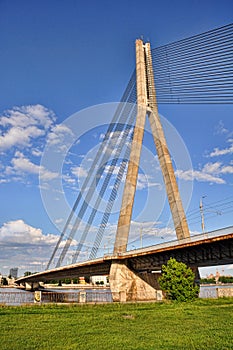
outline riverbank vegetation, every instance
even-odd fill
[[[95,349],[106,350],[113,350],[117,349],[132,350],[187,349],[210,350],[232,349],[233,339],[233,298],[226,299],[198,300],[193,302],[179,303],[175,302],[120,304],[90,305],[43,305],[12,307],[0,306],[1,350],[17,349],[66,350],[76,349],[83,350]]]
[[[193,300],[198,297],[200,289],[198,285],[195,285],[195,275],[191,269],[185,263],[179,262],[174,258],[170,258],[166,265],[162,265],[162,273],[159,279],[159,283],[161,288],[166,294],[166,298],[172,300],[181,301],[179,302],[185,301],[189,301]]]

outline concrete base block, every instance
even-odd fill
[[[233,288],[217,288],[217,296],[218,298],[225,297],[233,297]]]
[[[25,289],[28,291],[34,291],[39,289],[40,287],[40,286],[39,282],[33,282],[27,283],[26,281],[25,285]]]
[[[119,262],[113,262],[111,266],[109,279],[111,291],[112,293],[113,301],[117,302],[136,301],[152,301],[156,300],[157,292],[155,288],[154,288],[144,280],[136,273],[129,268],[125,263]]]

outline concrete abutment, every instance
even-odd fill
[[[127,262],[118,261],[114,261],[111,266],[109,279],[112,296],[114,302],[142,301],[153,301],[162,299],[162,293],[159,289],[158,281],[156,281],[156,275],[152,274],[140,274],[134,271],[128,266],[127,267]]]

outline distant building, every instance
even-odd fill
[[[18,268],[11,268],[10,271],[9,276],[10,274],[11,278],[17,279],[18,275]]]
[[[109,281],[109,277],[108,275],[104,275],[102,276],[91,276],[90,278],[90,282],[94,285],[106,285],[104,286],[108,285]]]

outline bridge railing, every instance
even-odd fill
[[[149,250],[147,249],[156,250],[163,249],[169,247],[173,247],[181,245],[188,243],[191,243],[211,238],[224,236],[225,235],[232,234],[233,232],[233,226],[229,226],[229,227],[224,228],[199,234],[194,234],[188,238],[186,238],[178,240],[177,239],[169,241],[163,243],[159,243],[154,245],[143,248],[136,249],[129,251],[125,253],[121,253],[122,256],[135,252],[140,253],[146,252]]]
[[[80,290],[78,291],[43,291],[35,292],[35,302],[42,303],[103,303],[112,302],[112,294],[110,290],[100,291],[101,290],[96,291],[92,291]]]

